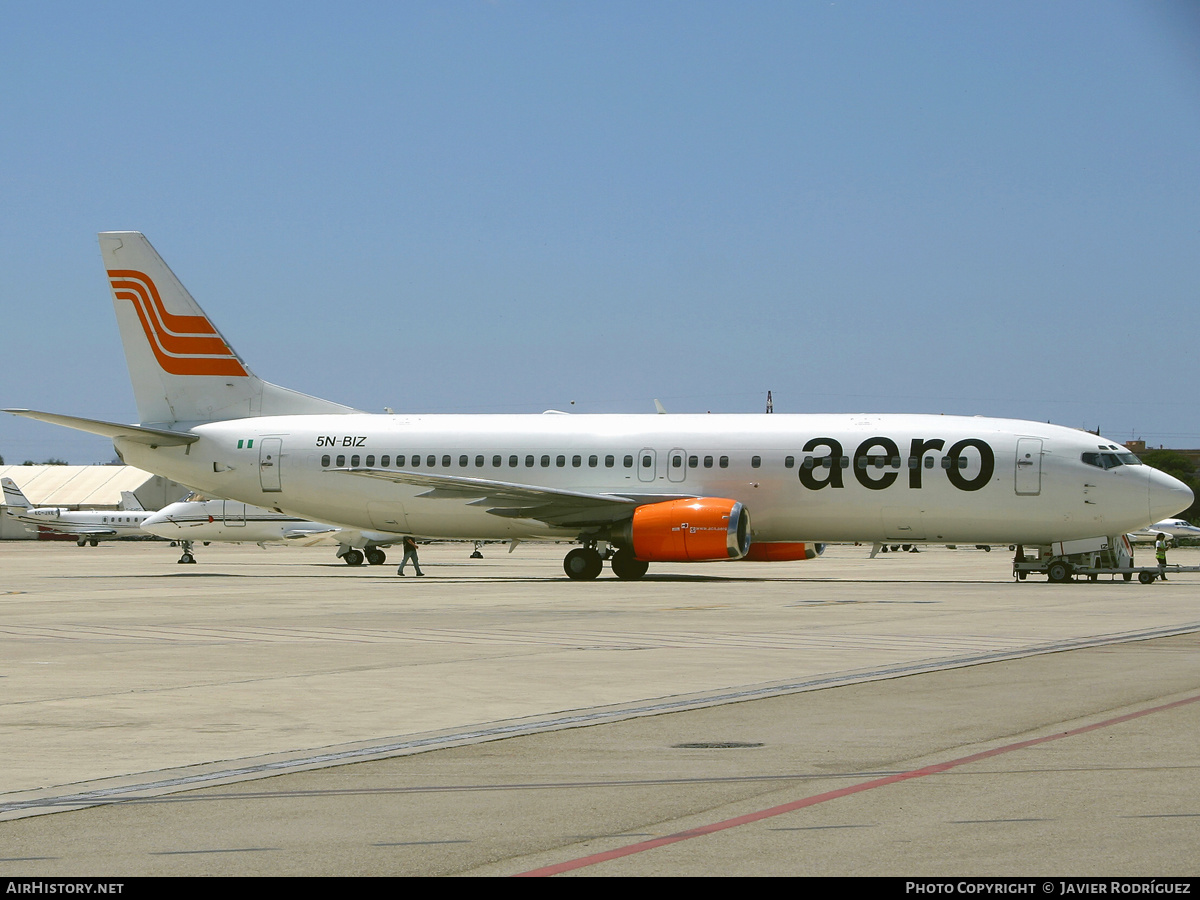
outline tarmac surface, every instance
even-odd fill
[[[198,565],[180,566],[165,543],[55,544],[0,542],[0,872],[8,876],[577,874],[588,875],[1197,876],[1200,866],[1200,575],[1182,574],[1165,583],[1012,581],[1009,552],[935,548],[868,559],[869,547],[833,546],[816,562],[655,566],[642,582],[568,582],[560,567],[567,545],[486,546],[483,560],[469,560],[470,544],[422,547],[426,578],[397,578],[392,566],[347,568],[325,547],[198,546]],[[1197,565],[1200,550],[1173,550],[1172,564]]]

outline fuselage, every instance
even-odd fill
[[[528,518],[503,517],[426,487],[378,477],[389,470],[462,476],[557,490],[627,497],[720,497],[739,501],[749,510],[753,541],[928,541],[1036,544],[1129,532],[1187,507],[1193,498],[1185,485],[1147,466],[1110,440],[1064,427],[1017,420],[918,415],[387,415],[353,414],[258,417],[194,425],[189,431],[200,439],[188,446],[153,446],[119,438],[115,442],[124,460],[213,495],[349,527],[413,534],[428,538],[521,539],[576,537],[581,529]]]
[[[261,543],[335,532],[337,527],[315,522],[269,509],[252,506],[237,500],[186,500],[173,503],[149,516],[141,525],[144,531],[167,539],[210,542]]]

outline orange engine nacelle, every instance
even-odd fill
[[[663,502],[640,506],[635,510],[632,521],[626,525],[626,542],[638,560],[650,562],[679,562],[736,559],[744,557],[750,548],[749,514],[740,502],[725,498],[698,498]]]
[[[814,559],[822,554],[825,549],[825,545],[821,543],[805,542],[754,542],[749,551],[743,558],[744,561],[769,562],[796,561]]]

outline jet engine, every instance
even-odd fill
[[[750,548],[749,552],[743,557],[743,561],[760,562],[771,562],[794,561],[814,559],[823,554],[825,547],[824,543],[802,542],[754,542]]]
[[[711,560],[741,559],[751,548],[749,514],[740,502],[725,498],[697,498],[662,502],[640,506],[635,510],[632,520],[624,525],[618,543],[631,548],[636,559],[647,562],[681,562]]]

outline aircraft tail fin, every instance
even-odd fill
[[[133,492],[129,491],[122,491],[120,507],[121,511],[145,511],[144,507]]]
[[[26,498],[23,493],[12,479],[8,477],[4,477],[0,482],[2,486],[5,505],[11,508],[24,510],[32,508],[32,504]]]
[[[357,410],[265,382],[252,373],[147,240],[140,232],[108,232],[98,235],[141,423],[165,425],[275,415],[349,413]]]

